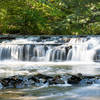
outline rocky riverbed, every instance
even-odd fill
[[[0,100],[99,100],[100,96],[100,43],[100,37],[76,37],[56,36],[51,36],[53,37],[45,36],[33,36],[35,37],[29,36],[13,37],[8,36],[10,37],[0,37]]]
[[[96,83],[100,81],[100,76],[85,76],[80,73],[79,73],[76,75],[68,75],[70,74],[66,75],[59,75],[51,76],[38,73],[39,74],[26,76],[24,75],[17,75],[6,78],[4,78],[0,79],[0,87],[1,89],[6,88],[23,88],[31,86],[44,86],[42,85],[47,84],[48,86],[51,85],[65,84],[76,85],[88,85]]]

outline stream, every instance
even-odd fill
[[[68,81],[69,75],[75,75],[79,73],[83,75],[90,76],[100,76],[100,38],[99,36],[95,37],[93,36],[79,37],[56,36],[20,36],[13,39],[13,38],[9,40],[2,39],[0,43],[0,95],[0,100],[100,100],[100,80],[97,80],[91,84],[86,84],[82,81],[81,84],[69,84]],[[22,86],[22,84],[16,87],[11,87],[13,86],[7,87],[3,86],[2,82],[1,81],[2,79],[11,77],[16,76],[24,76],[26,77],[31,75],[32,76],[39,74],[55,77],[56,75],[60,75],[62,79],[65,83],[63,84],[48,84],[48,82],[39,84],[37,82],[35,85],[31,85],[26,81],[25,81],[27,85]]]

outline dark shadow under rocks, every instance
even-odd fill
[[[59,75],[53,76],[41,74],[39,73],[40,74],[26,76],[24,75],[19,75],[13,76],[6,78],[4,78],[0,79],[0,87],[1,89],[6,88],[20,88],[32,86],[40,86],[45,84],[49,85],[53,85],[62,84],[60,85],[64,84],[68,84],[75,85],[73,84],[81,85],[79,84],[83,85],[81,84],[90,85],[92,84],[100,81],[100,76],[85,76],[79,73],[80,74],[74,75],[66,75],[62,76],[64,75]]]

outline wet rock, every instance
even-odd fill
[[[32,80],[37,83],[40,83],[40,80],[36,77],[32,76],[28,78],[28,80]]]
[[[9,36],[2,36],[4,37],[0,37],[0,40],[10,40],[15,39],[15,37]]]
[[[66,43],[68,43],[70,40],[70,38],[62,38],[62,40]]]
[[[40,83],[43,83],[44,84],[48,82],[48,80],[44,79],[40,79]]]
[[[17,76],[11,76],[13,77],[5,78],[0,80],[1,84],[5,87],[15,87],[19,84],[21,84],[23,80],[21,79]]]
[[[67,46],[69,47],[65,47],[65,51],[67,56],[68,56],[68,53],[71,48],[72,50],[72,46]]]
[[[94,76],[83,76],[83,75],[79,73],[80,74],[75,75],[71,75],[70,79],[69,77],[68,79],[69,80],[67,80],[69,84],[79,84],[84,85],[85,84],[86,85],[95,83],[96,80],[100,79],[100,77]]]
[[[65,82],[60,78],[62,77],[58,75],[56,76],[51,80],[49,80],[49,85],[58,84],[65,84]]]
[[[40,82],[44,83],[48,82],[49,79],[53,79],[53,77],[51,76],[46,75],[38,73],[38,74],[35,75],[30,77],[29,80],[31,79],[32,80],[37,83],[42,83]]]
[[[83,78],[91,79],[96,78],[95,76],[83,76]]]
[[[48,48],[45,44],[44,46],[45,52],[49,49]]]
[[[93,82],[91,81],[87,81],[87,84],[93,84]]]
[[[46,75],[40,74],[35,75],[23,76],[24,75],[20,76],[18,75],[9,77],[7,78],[0,79],[0,85],[1,83],[2,87],[7,88],[14,88],[21,87],[19,88],[31,85],[34,85],[43,83],[43,84],[47,82],[49,81],[47,80],[53,79],[53,77]]]
[[[97,49],[94,55],[93,61],[94,60],[96,62],[100,62],[100,49]]]
[[[5,78],[1,80],[0,79],[1,84],[5,87],[8,86],[9,82],[10,82],[9,78]]]
[[[68,80],[66,81],[70,84],[74,84],[87,85],[92,84],[97,82],[95,81],[100,82],[97,80],[100,80],[100,76],[85,76],[81,74],[80,73],[76,75],[72,75],[68,74],[67,76],[63,76],[59,75],[53,76],[46,75],[39,73],[35,75],[27,75],[29,76],[22,75],[10,76],[12,77],[4,78],[0,79],[0,89],[5,88],[21,88],[29,86],[34,86],[32,85],[36,86],[40,86],[46,83],[48,83],[48,85],[54,85],[61,84],[65,84],[65,81],[63,80]]]
[[[80,74],[74,75],[73,75],[69,78],[68,79],[68,83],[71,84],[78,84],[82,79],[82,74],[78,73]]]
[[[40,36],[40,38],[41,40],[50,39],[50,36]]]
[[[33,76],[36,77],[39,79],[41,78],[44,79],[52,79],[53,77],[52,76],[44,75],[39,73],[39,74]]]
[[[65,82],[64,81],[60,79],[55,79],[57,80],[53,80],[49,81],[49,85],[58,84],[65,84]]]

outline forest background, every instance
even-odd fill
[[[0,0],[0,34],[20,34],[25,35],[23,34],[32,35],[89,35],[91,34],[96,35],[100,34],[100,1],[98,0]]]

